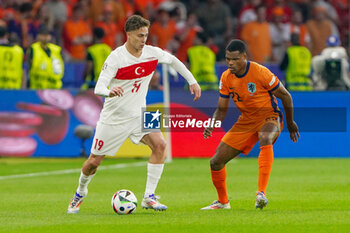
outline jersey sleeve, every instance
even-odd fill
[[[180,60],[173,55],[157,47],[153,47],[155,54],[158,59],[158,62],[161,63],[168,64],[173,68],[180,74],[185,78],[189,85],[191,85],[197,83],[197,82],[193,76],[192,74]]]
[[[100,77],[105,77],[111,80],[114,78],[118,70],[117,57],[117,55],[113,53],[111,53],[107,58],[105,61],[100,74]]]
[[[264,88],[269,91],[273,91],[279,87],[280,83],[280,82],[276,75],[275,75],[268,69],[264,67],[263,69],[262,67],[261,73],[263,74],[261,80],[263,88]]]
[[[107,58],[103,66],[97,82],[95,88],[95,94],[101,96],[105,96],[103,97],[109,96],[110,91],[108,88],[108,86],[113,78],[114,78],[118,70],[117,58],[115,54],[111,53]]]
[[[173,59],[173,55],[168,52],[165,51],[160,48],[156,47],[152,47],[153,51],[153,52],[157,58],[159,63],[167,64],[171,64]]]
[[[227,72],[224,72],[221,77],[220,79],[219,86],[220,97],[227,98],[231,97],[230,96],[229,89],[226,82],[226,75],[225,73]]]

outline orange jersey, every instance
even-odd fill
[[[257,61],[255,62],[263,63],[267,62],[270,58],[272,54],[272,41],[271,41],[269,25],[267,22],[263,23],[254,22],[250,22],[245,24],[242,28],[241,35],[242,40],[246,42],[251,54],[252,60]]]
[[[157,43],[155,46],[157,46],[163,49],[165,49],[167,48],[167,44],[174,38],[176,31],[176,25],[175,21],[171,20],[170,20],[168,24],[164,27],[158,22],[154,22],[150,28],[149,35],[152,36],[156,36],[158,45]]]
[[[231,73],[229,69],[222,74],[220,82],[220,96],[224,98],[229,98],[231,97],[242,114],[240,119],[249,122],[255,122],[269,115],[277,113],[282,120],[282,114],[277,105],[276,99],[271,92],[276,89],[277,89],[280,83],[277,77],[267,68],[254,62],[248,61],[246,71],[241,77]]]
[[[96,26],[101,28],[104,30],[105,34],[104,38],[102,39],[103,43],[107,44],[108,45],[113,49],[116,48],[116,38],[117,34],[122,32],[116,23],[108,23],[101,21],[100,21],[96,23]]]
[[[64,41],[65,48],[70,54],[74,59],[78,59],[82,60],[86,58],[86,53],[87,45],[83,43],[77,44],[73,44],[73,42],[77,37],[88,36],[92,34],[91,31],[90,26],[86,21],[82,20],[80,20],[76,22],[72,20],[67,20],[65,24],[63,29]]]
[[[191,28],[189,31],[187,36],[184,41],[182,41],[179,48],[178,49],[177,53],[177,57],[180,61],[185,62],[187,61],[187,52],[189,48],[193,46],[193,43],[194,41],[198,30],[195,28]]]

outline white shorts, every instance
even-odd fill
[[[142,138],[151,132],[143,132],[141,129],[142,127],[140,118],[134,118],[122,124],[108,125],[110,124],[104,124],[100,122],[97,123],[96,130],[91,149],[91,153],[95,155],[115,155],[119,148],[125,141],[128,137],[134,144],[139,144]]]

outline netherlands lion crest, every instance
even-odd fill
[[[254,83],[250,82],[248,84],[248,91],[253,94],[254,93],[256,92],[256,85]]]

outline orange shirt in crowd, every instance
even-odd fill
[[[67,10],[67,15],[69,19],[72,15],[73,9],[73,7],[77,4],[78,0],[64,0],[65,4],[66,2]]]
[[[142,15],[146,18],[148,18],[149,17],[147,7],[148,9],[149,5],[154,9],[158,9],[158,7],[160,4],[161,3],[165,1],[166,0],[134,0],[133,3],[133,4],[135,7],[134,9],[137,11],[141,12]]]
[[[15,10],[12,8],[0,8],[0,19],[5,20],[3,21],[8,21],[12,19],[14,19],[16,11],[15,13]]]
[[[157,44],[154,45],[157,46],[163,49],[166,49],[167,44],[173,39],[176,32],[176,25],[174,21],[172,20],[170,20],[168,25],[164,27],[158,22],[154,22],[151,27],[149,33],[150,37],[156,37],[157,39]]]
[[[103,39],[103,42],[108,45],[113,49],[116,48],[116,38],[117,34],[121,32],[121,31],[116,23],[110,23],[108,24],[102,21],[101,21],[96,24],[96,27],[99,27],[103,29],[105,33],[105,35]]]
[[[299,34],[299,41],[300,45],[304,46],[308,45],[306,43],[306,39],[308,35],[308,31],[305,25],[303,24],[304,25],[299,25],[291,24],[290,29],[290,34]]]
[[[64,46],[67,51],[69,52],[72,57],[72,58],[76,59],[81,60],[86,58],[86,51],[87,45],[82,43],[80,44],[73,44],[73,42],[77,37],[88,36],[86,35],[91,36],[91,30],[87,22],[86,22],[82,20],[75,22],[71,20],[67,20],[64,26],[63,31]]]
[[[134,4],[132,4],[127,0],[121,0],[121,2],[123,6],[125,17],[126,18],[127,18],[134,14],[135,12],[135,8]]]
[[[331,23],[327,20],[320,21],[312,20],[308,20],[306,24],[308,29],[311,40],[311,50],[312,56],[319,55],[322,51],[327,46],[326,42],[328,37],[332,34],[332,28]]]
[[[243,26],[241,33],[241,37],[247,44],[252,60],[253,60],[259,63],[264,63],[270,59],[272,51],[269,25],[267,22],[262,23],[254,22],[249,22]]]
[[[102,0],[92,0],[92,2],[90,6],[88,16],[90,20],[94,23],[95,23],[101,20],[100,17],[103,12],[105,8],[109,8],[112,10],[113,14],[113,21],[117,23],[125,18],[125,14],[124,10],[123,5],[122,3],[118,1],[114,1],[106,2]]]
[[[187,61],[187,50],[194,45],[193,44],[193,43],[197,33],[197,31],[195,28],[191,28],[185,40],[182,41],[179,48],[177,52],[177,57],[180,61],[184,62]]]

